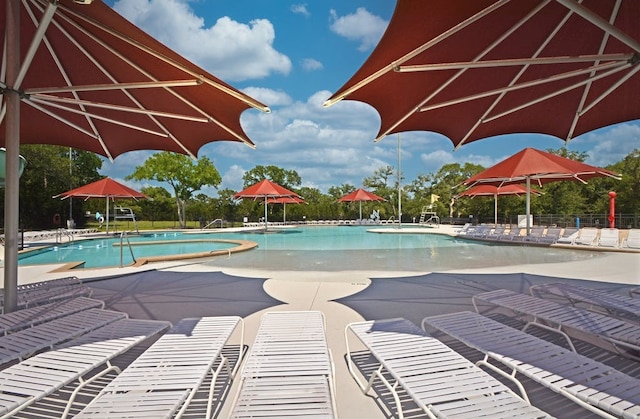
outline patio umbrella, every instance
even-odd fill
[[[267,204],[283,204],[283,223],[286,223],[286,204],[306,204],[306,201],[302,198],[298,196],[285,196],[281,197],[273,197],[267,199]]]
[[[106,198],[106,233],[109,233],[109,200],[122,199],[150,199],[146,195],[116,181],[108,177],[71,190],[55,196],[53,198],[59,198],[63,199],[72,198],[83,198],[86,200],[92,198]]]
[[[376,140],[397,132],[423,130],[438,132],[448,137],[456,147],[483,138],[508,133],[542,133],[568,140],[583,133],[612,124],[640,118],[640,59],[640,2],[636,0],[532,0],[514,1],[492,0],[398,0],[393,16],[380,42],[364,64],[324,105],[328,106],[342,99],[358,100],[372,105],[380,113],[381,125]]]
[[[456,197],[463,197],[467,196],[472,198],[478,196],[494,196],[494,224],[497,225],[498,209],[498,195],[521,195],[526,194],[526,188],[519,184],[506,185],[502,187],[500,187],[493,185],[484,184],[482,185],[478,185],[468,189]],[[531,193],[538,195],[542,193],[532,188]]]
[[[14,309],[16,299],[18,223],[18,153],[20,144],[51,144],[72,147],[98,153],[111,159],[130,150],[165,150],[195,155],[201,146],[211,141],[222,140],[238,141],[253,145],[241,127],[239,119],[241,112],[252,107],[268,112],[267,107],[213,76],[163,45],[133,25],[100,0],[63,0],[55,1],[33,0],[0,0],[0,7],[6,14],[0,21],[0,35],[2,39],[2,70],[0,74],[0,90],[3,96],[0,111],[0,144],[7,148],[7,170],[5,196],[5,306],[9,312]]]
[[[291,197],[301,198],[299,195],[267,179],[265,179],[257,183],[234,195],[234,198],[239,199],[264,199],[264,213],[265,231],[268,225],[267,216],[267,212],[269,199]]]
[[[600,168],[550,153],[532,148],[527,148],[466,180],[463,184],[471,186],[482,184],[489,184],[501,187],[512,184],[526,184],[526,230],[528,235],[530,228],[530,196],[532,180],[541,185],[551,182],[567,180],[578,181],[585,183],[589,179],[596,177],[610,177],[619,179],[619,175],[605,169]]]
[[[359,220],[362,220],[362,201],[385,201],[385,199],[377,195],[360,188],[338,199],[338,202],[359,202]]]

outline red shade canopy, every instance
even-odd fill
[[[601,177],[605,176],[617,178],[618,175],[610,171],[550,153],[532,148],[527,148],[464,181],[466,185],[486,183],[501,186],[511,184],[523,184],[527,179],[535,181],[541,185],[549,182],[567,180],[576,180],[584,182],[594,177]]]
[[[119,198],[148,199],[146,195],[116,181],[110,178],[105,178],[94,182],[54,196],[54,198],[60,197],[61,199],[70,198],[83,198],[87,199],[92,198]]]
[[[20,64],[24,66],[24,79],[8,86],[21,92],[20,142],[24,144],[49,144],[74,147],[112,158],[130,150],[166,150],[195,156],[201,146],[212,141],[223,140],[238,141],[254,146],[240,125],[240,113],[251,107],[268,110],[266,106],[222,81],[168,48],[129,22],[100,0],[95,0],[90,4],[79,4],[71,0],[56,1],[26,0],[20,11]],[[37,27],[45,29],[44,41],[38,42]],[[29,47],[35,38],[33,61],[29,64]],[[0,36],[4,37],[6,25],[4,16],[0,21]],[[5,130],[3,126],[0,130],[0,145],[5,143]],[[0,10],[6,11],[6,0],[0,0]],[[46,11],[54,12],[49,22]],[[1,81],[5,83],[4,72]]]
[[[594,177],[611,177],[619,179],[618,175],[610,171],[550,153],[531,148],[527,148],[462,182],[467,185],[489,184],[502,187],[506,185],[526,183],[526,223],[527,235],[530,229],[530,184],[532,179],[540,185],[550,182],[566,180],[575,180],[583,182]]]
[[[270,197],[267,199],[267,203],[272,204],[302,204],[307,202],[302,198],[298,196],[283,196],[281,197]]]
[[[18,153],[20,144],[47,144],[73,147],[102,155],[111,159],[130,150],[166,150],[195,156],[204,144],[219,140],[239,141],[254,146],[240,125],[240,114],[251,106],[267,112],[266,106],[227,84],[185,59],[133,25],[100,0],[87,1],[61,0],[0,0],[0,37],[1,41],[0,90],[3,96],[0,114],[0,145],[6,146],[8,162],[5,185],[5,308],[9,313],[17,307],[17,247],[19,210]]]
[[[448,137],[456,147],[483,138],[508,133],[542,133],[568,140],[583,133],[612,124],[640,118],[640,24],[640,0],[550,0],[499,1],[495,0],[399,0],[387,30],[371,55],[354,76],[324,104],[328,106],[344,98],[368,103],[380,113],[381,125],[377,139],[396,132],[423,130],[438,132]]]
[[[356,189],[356,190],[338,199],[338,202],[346,202],[367,201],[384,201],[385,199],[377,195],[367,191],[363,189]]]
[[[254,198],[287,197],[299,197],[299,195],[267,179],[265,179],[235,194],[233,197],[237,199],[242,198]]]
[[[253,199],[264,198],[264,215],[265,231],[268,227],[267,212],[268,203],[273,199],[302,199],[299,195],[267,179],[265,179],[257,183],[234,195],[234,198],[238,199],[243,198]]]

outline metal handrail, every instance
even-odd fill
[[[134,264],[137,262],[133,253],[132,247],[131,245],[126,231],[123,231],[120,236],[120,268],[124,267],[123,260],[123,241],[126,237],[127,242]]]
[[[217,222],[221,223],[220,224],[221,229],[224,221],[221,217],[210,222],[202,228],[203,230],[208,228],[210,226]]]

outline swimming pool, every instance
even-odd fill
[[[435,234],[377,234],[367,231],[376,229],[369,226],[307,226],[267,232],[226,232],[222,230],[206,233],[157,233],[130,237],[131,243],[164,241],[154,246],[133,246],[134,256],[140,258],[155,255],[199,252],[212,249],[212,239],[220,239],[256,242],[259,246],[251,251],[235,253],[229,256],[216,257],[201,263],[218,267],[241,267],[267,270],[326,271],[368,270],[429,272],[456,269],[561,262],[594,258],[600,256],[595,252],[530,246],[491,244],[459,239],[445,235]],[[120,240],[103,238],[76,242],[33,255],[20,255],[19,264],[65,263],[83,259],[85,268],[120,266],[120,248],[112,245]],[[230,244],[216,243],[219,249],[228,249]],[[132,260],[126,247],[123,254],[131,264]],[[194,241],[189,244],[180,244],[177,240]]]

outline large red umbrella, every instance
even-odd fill
[[[362,201],[385,201],[385,199],[373,193],[372,193],[360,188],[338,199],[338,202],[359,202],[359,219],[362,220]]]
[[[482,184],[469,188],[457,196],[460,197],[490,196],[494,197],[494,224],[497,225],[498,211],[498,196],[507,195],[516,195],[518,196],[526,194],[527,190],[525,186],[518,184],[506,185],[501,187],[487,184]],[[538,195],[542,194],[535,189],[531,189],[531,193]]]
[[[71,198],[84,198],[85,200],[93,198],[106,198],[106,231],[108,234],[109,228],[109,201],[117,199],[150,199],[146,195],[116,181],[108,177],[103,179],[90,183],[55,196],[53,197],[62,199]]]
[[[287,189],[278,184],[267,179],[265,179],[235,194],[233,198],[240,199],[264,199],[264,213],[265,231],[268,225],[267,214],[268,203],[270,199],[279,198],[294,197],[301,198],[298,194]]]
[[[531,148],[527,148],[466,180],[464,184],[471,186],[482,184],[489,184],[502,187],[506,185],[526,183],[526,206],[527,234],[530,229],[530,193],[532,180],[540,185],[551,182],[566,180],[576,180],[584,183],[594,177],[605,177],[619,178],[619,176],[611,171],[593,166],[547,152]]]
[[[594,129],[640,118],[640,24],[640,0],[523,0],[513,1],[491,0],[398,0],[389,26],[372,54],[351,79],[327,100],[326,107],[342,99],[352,99],[371,104],[380,114],[381,126],[376,139],[398,132],[420,130],[434,131],[447,136],[456,147],[483,138],[508,133],[544,133],[567,140]]]
[[[240,125],[240,114],[251,106],[268,112],[267,107],[205,71],[174,52],[133,25],[100,0],[0,0],[0,8],[5,15],[0,22],[2,57],[0,83],[3,99],[0,115],[0,144],[7,148],[7,166],[5,196],[5,309],[13,312],[17,300],[18,188],[19,144],[52,144],[77,148],[98,153],[111,159],[127,151],[149,149],[179,152],[195,156],[202,145],[215,140],[238,141],[253,145]]]

